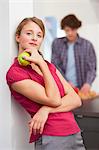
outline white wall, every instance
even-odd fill
[[[11,149],[11,138],[10,134],[11,130],[11,104],[10,93],[8,92],[8,88],[6,84],[5,77],[6,71],[8,67],[9,63],[9,43],[8,39],[9,33],[9,22],[8,17],[9,19],[9,13],[8,2],[4,1],[0,1],[0,21],[1,19],[0,24],[0,150],[6,150]]]
[[[92,88],[98,91],[99,93],[98,87],[97,89],[97,85],[99,82],[99,11],[98,7],[99,5],[99,1],[97,0],[78,0],[80,1],[74,0],[41,0],[35,0],[34,3],[34,15],[44,18],[46,16],[52,16],[56,17],[59,23],[60,23],[61,19],[68,14],[72,13],[76,14],[78,18],[83,22],[82,27],[79,31],[80,35],[83,37],[84,37],[92,42],[95,48],[95,52],[96,50],[98,68],[96,80],[95,80]],[[51,44],[47,47],[49,48],[45,47],[46,48],[44,53],[46,58],[49,60],[51,57],[51,48],[48,47],[51,45]],[[58,28],[58,32],[57,36],[60,37],[65,35],[63,31]]]
[[[12,122],[11,127],[11,140],[12,150],[33,150],[33,144],[30,144],[28,143],[29,139],[29,133],[28,126],[29,116],[24,110],[21,106],[12,99],[11,104],[12,104],[11,107]],[[33,16],[33,0],[10,0],[9,3],[9,34],[10,36],[9,47],[11,61],[13,57],[16,56],[17,52],[15,41],[15,37],[14,36],[15,30],[17,26],[22,19],[26,17],[30,17]]]
[[[96,17],[95,10],[99,11],[97,9],[97,5],[99,2],[98,3],[94,3],[90,0],[78,0],[80,1],[76,0],[53,0],[55,1],[51,0],[34,0],[34,15],[36,15],[40,17],[45,16],[54,16],[60,21],[61,18],[66,15],[70,13],[76,13],[78,17],[82,20],[83,20],[84,25],[85,24],[89,23],[90,24],[99,23],[99,21],[98,23],[99,19]],[[94,21],[93,23],[93,19],[94,17]]]
[[[20,105],[15,102],[11,97],[9,89],[6,83],[5,77],[7,69],[8,69],[12,62],[12,59],[16,56],[17,52],[17,51],[14,39],[14,34],[16,27],[21,20],[25,17],[33,16],[33,0],[4,0],[0,1],[0,16],[1,20],[0,25],[0,49],[1,53],[0,58],[0,82],[1,80],[0,89],[0,150],[33,150],[33,144],[30,144],[28,143],[29,139],[28,122],[30,118],[29,116]]]

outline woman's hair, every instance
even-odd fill
[[[74,14],[70,14],[66,16],[61,20],[61,29],[64,29],[66,26],[71,28],[74,29],[79,29],[77,28],[81,27],[82,23]]]
[[[24,26],[25,25],[29,22],[31,21],[35,23],[39,26],[43,33],[43,38],[45,35],[45,28],[43,23],[42,20],[39,19],[35,17],[29,17],[31,18],[26,18],[22,20],[20,24],[18,26],[16,30],[15,36],[16,35],[20,35],[21,31]]]

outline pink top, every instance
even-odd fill
[[[26,97],[16,92],[11,89],[11,85],[12,83],[26,79],[30,79],[35,81],[36,82],[37,82],[43,86],[44,86],[44,82],[43,77],[36,72],[36,71],[31,68],[31,66],[23,67],[25,66],[20,66],[17,60],[17,58],[16,57],[14,62],[8,71],[6,76],[7,84],[8,84],[11,91],[11,95],[13,95],[13,96],[18,103],[20,103],[31,116],[32,117],[39,109],[42,105],[39,104],[32,101]],[[49,116],[44,128],[43,133],[43,135],[60,136],[67,136],[73,134],[74,134],[80,131],[80,130],[74,118],[74,116],[72,112],[71,111],[69,112],[64,112],[49,114]],[[64,89],[62,84],[56,73],[56,69],[55,66],[47,61],[45,62],[47,63],[51,73],[55,80],[60,92],[61,97],[63,97],[65,93],[64,94]],[[38,139],[41,135],[33,135],[33,132],[30,138],[30,143]]]

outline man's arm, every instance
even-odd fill
[[[87,51],[86,58],[86,80],[84,84],[82,86],[80,90],[82,93],[86,94],[90,91],[92,82],[93,82],[96,76],[96,72],[97,66],[96,65],[97,61],[96,60],[96,56],[94,48],[92,44],[90,43],[89,47]]]
[[[87,69],[87,71],[86,84],[87,82],[90,86],[94,80],[96,76],[97,63],[95,51],[93,46],[90,42],[90,45],[88,50],[87,59],[86,57],[87,65],[86,63],[87,67],[86,65]]]
[[[51,61],[58,69],[60,62],[60,57],[59,46],[58,39],[55,39],[52,43],[52,52]]]

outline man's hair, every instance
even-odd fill
[[[73,29],[79,29],[77,28],[81,27],[82,23],[74,14],[70,14],[66,16],[61,20],[61,29],[64,29],[65,27],[69,27]]]

